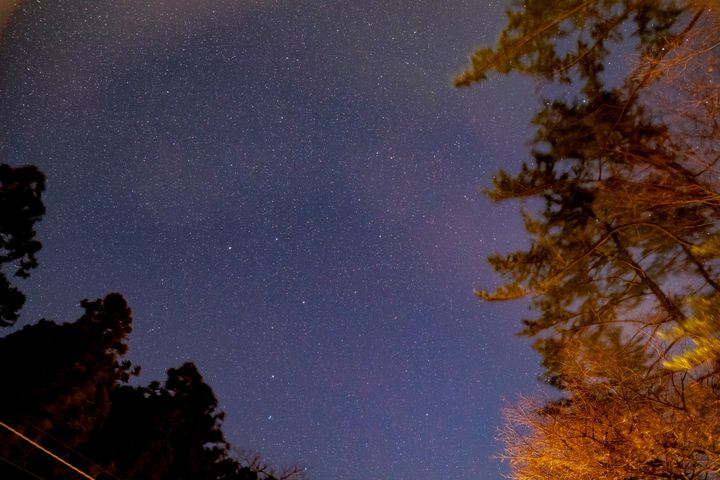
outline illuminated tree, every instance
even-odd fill
[[[692,303],[692,314],[680,324],[665,332],[660,332],[660,337],[673,346],[668,349],[669,358],[664,361],[664,365],[671,370],[680,371],[685,371],[689,370],[705,372],[708,377],[720,383],[720,296],[715,295],[709,298],[696,298]]]
[[[545,99],[533,122],[537,127],[532,150],[532,162],[524,163],[517,174],[500,171],[488,196],[495,200],[522,199],[541,209],[524,211],[525,225],[532,241],[528,250],[490,257],[490,263],[509,281],[493,292],[479,290],[478,295],[487,300],[506,300],[528,295],[538,316],[525,321],[524,334],[539,337],[535,346],[544,356],[549,379],[560,386],[554,356],[568,338],[594,328],[646,318],[643,312],[656,308],[658,322],[681,323],[688,315],[686,298],[720,291],[717,275],[718,254],[698,255],[698,248],[716,235],[720,209],[717,127],[712,142],[700,138],[709,134],[698,129],[696,137],[681,135],[676,118],[683,109],[658,110],[643,100],[663,92],[660,80],[669,78],[678,65],[701,64],[703,57],[718,57],[712,43],[697,32],[717,30],[717,19],[702,2],[607,0],[526,0],[509,12],[509,22],[495,49],[481,49],[473,56],[471,68],[455,82],[461,86],[484,80],[489,72],[509,73],[515,71],[567,87],[555,99]],[[633,39],[639,59],[623,81],[604,72],[608,62],[618,60],[618,50]],[[698,95],[704,82],[717,76],[717,71],[697,72],[690,94]],[[712,108],[695,114],[695,124],[718,125]],[[695,44],[690,54],[684,49]]]
[[[524,398],[517,406],[505,410],[506,424],[500,435],[505,444],[504,456],[512,467],[512,478],[542,480],[561,479],[689,479],[708,480],[720,478],[720,417],[717,413],[717,406],[720,401],[720,384],[715,380],[686,371],[669,371],[656,361],[658,344],[622,341],[619,331],[613,341],[596,339],[567,342],[562,352],[565,383],[564,397],[557,400]]]
[[[715,0],[526,0],[515,4],[496,48],[479,50],[473,57],[470,69],[457,78],[458,87],[484,80],[488,74],[517,72],[534,78],[555,97],[545,98],[534,120],[536,131],[530,158],[517,173],[499,172],[489,195],[493,200],[524,199],[529,207],[523,213],[531,242],[528,250],[490,257],[491,265],[508,280],[493,292],[477,291],[485,300],[505,300],[527,295],[538,316],[525,321],[523,334],[537,337],[536,347],[541,353],[549,382],[563,389],[557,398],[525,399],[506,412],[507,422],[502,434],[514,479],[720,479],[720,342],[720,284],[717,274],[720,263],[720,123],[720,18]],[[608,73],[606,67],[619,61],[627,64]]]

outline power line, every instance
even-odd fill
[[[121,480],[121,479],[103,467],[75,450],[60,440],[49,433],[45,431],[28,420],[22,417],[22,421],[31,428],[45,436],[51,439],[55,442],[94,466],[98,468],[104,472],[111,477],[117,480]]]
[[[17,464],[16,464],[9,460],[1,456],[0,457],[0,461],[2,461],[24,472],[33,477],[41,480],[45,480],[44,478],[32,472]]]
[[[94,478],[76,467],[69,463],[63,459],[32,440],[13,428],[0,421],[0,425],[40,450],[73,470],[78,473],[85,478],[89,480],[95,480]]]

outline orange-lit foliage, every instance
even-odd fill
[[[558,479],[692,479],[707,480],[720,478],[720,386],[717,369],[709,375],[683,371],[668,371],[658,360],[658,351],[649,344],[585,341],[568,343],[562,352],[566,392],[561,400],[523,398],[517,406],[505,410],[506,423],[501,435],[505,445],[504,456],[512,466],[512,478],[525,480]]]
[[[534,199],[524,216],[531,246],[526,250],[492,256],[489,261],[507,282],[495,291],[477,291],[485,300],[504,300],[527,295],[538,316],[525,320],[524,334],[537,337],[536,348],[542,353],[549,378],[558,385],[562,383],[554,364],[555,352],[566,339],[590,328],[637,321],[653,310],[659,322],[674,326],[685,322],[690,312],[687,299],[720,294],[717,272],[720,266],[717,236],[720,219],[720,175],[717,114],[718,56],[718,14],[703,1],[633,0],[529,0],[516,4],[496,49],[481,49],[473,56],[471,68],[457,81],[463,85],[483,80],[488,73],[516,71],[555,85],[551,92],[567,86],[563,93],[545,99],[533,121],[537,128],[530,159],[515,173],[500,171],[488,196],[497,201]],[[613,76],[604,72],[610,63],[630,60],[617,56],[632,45],[636,48],[635,66]]]
[[[478,291],[485,300],[505,300],[528,295],[537,317],[526,320],[523,334],[536,337],[549,382],[563,390],[560,398],[526,399],[506,411],[506,424],[500,435],[506,446],[504,454],[516,479],[694,479],[720,479],[720,179],[720,4],[715,0],[526,0],[516,2],[496,48],[476,51],[469,68],[455,83],[462,86],[484,80],[489,73],[519,72],[554,86],[546,91],[563,92],[544,100],[533,122],[537,128],[530,159],[515,173],[499,172],[488,195],[495,200],[534,200],[524,215],[531,246],[526,250],[493,256],[489,261],[508,282],[494,292]],[[626,70],[607,74],[606,67],[633,48],[636,53]]]

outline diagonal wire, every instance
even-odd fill
[[[12,433],[26,441],[35,447],[42,451],[56,460],[70,468],[85,478],[89,480],[95,480],[94,478],[71,464],[34,441],[6,424],[0,421],[0,425]]]
[[[40,476],[9,460],[1,456],[0,457],[0,461],[2,461],[24,472],[33,477],[41,480],[45,480],[44,478]]]
[[[100,465],[83,455],[78,452],[66,444],[59,439],[50,434],[26,419],[22,418],[22,421],[33,429],[45,436],[51,439],[68,450],[89,463],[98,468],[111,477],[117,480],[121,480],[121,479]]]

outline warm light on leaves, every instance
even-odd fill
[[[530,159],[512,174],[504,171],[495,175],[490,199],[528,201],[536,209],[523,211],[530,248],[490,257],[491,266],[507,281],[493,292],[476,291],[483,300],[510,300],[528,295],[538,317],[525,320],[523,334],[536,337],[535,347],[542,355],[548,383],[561,389],[560,395],[525,399],[505,411],[506,423],[501,435],[514,480],[581,480],[719,479],[720,475],[720,236],[720,12],[713,0],[523,0],[508,11],[508,23],[494,48],[482,48],[473,55],[469,69],[455,81],[460,87],[485,80],[490,73],[521,73],[550,86],[555,97],[545,98],[533,122],[537,128]],[[609,73],[605,70],[620,59],[628,68]],[[633,62],[616,56],[634,49]]]
[[[673,370],[688,370],[709,362],[715,362],[720,360],[720,301],[717,297],[696,299],[692,303],[693,315],[674,328],[666,332],[661,332],[661,338],[670,343],[682,343],[682,352],[676,354],[663,362],[666,367]]]

